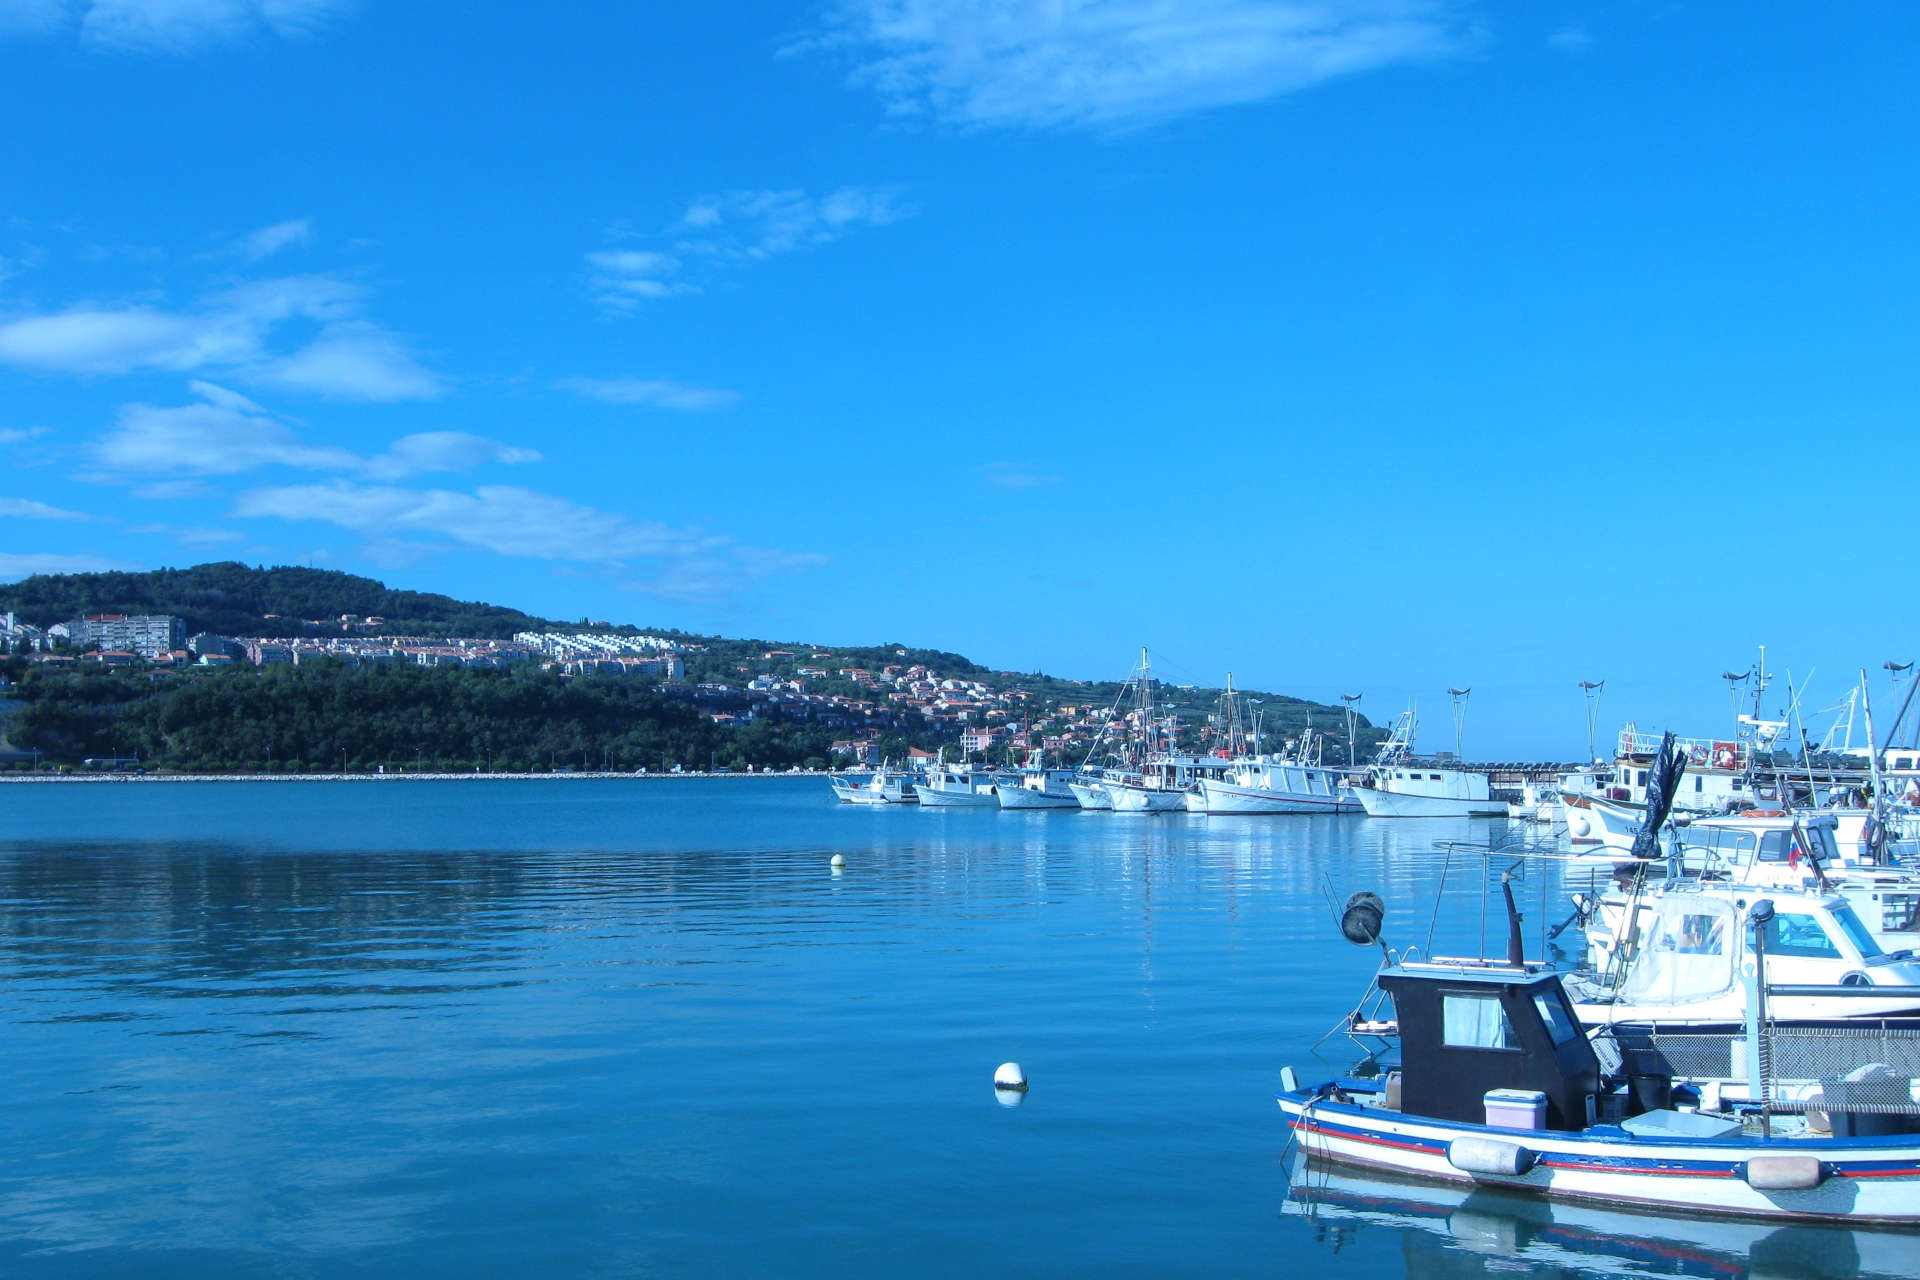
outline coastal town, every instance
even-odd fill
[[[1086,681],[1058,682],[1080,694],[1047,694],[909,661],[907,648],[882,652],[898,661],[876,661],[866,649],[856,661],[829,647],[765,648],[716,658],[709,644],[665,636],[600,629],[519,631],[509,638],[386,635],[383,617],[350,614],[326,619],[279,619],[292,634],[240,636],[188,631],[184,619],[171,615],[91,614],[40,627],[0,614],[0,639],[36,667],[104,667],[203,675],[219,670],[331,664],[347,668],[399,665],[480,670],[541,669],[561,677],[644,680],[664,697],[692,704],[711,724],[725,729],[768,721],[833,731],[824,765],[837,768],[878,765],[887,753],[882,741],[909,733],[920,745],[894,744],[904,765],[944,755],[988,763],[1016,763],[1037,756],[1077,764],[1102,744],[1144,731],[1141,709],[1116,705],[1111,693]],[[1183,704],[1171,698],[1155,717],[1155,729],[1205,751],[1225,742],[1229,731],[1196,696]]]

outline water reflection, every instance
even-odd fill
[[[1672,1217],[1558,1202],[1486,1188],[1467,1189],[1360,1172],[1307,1159],[1297,1152],[1290,1158],[1287,1214],[1311,1223],[1316,1244],[1335,1255],[1354,1249],[1370,1234],[1397,1235],[1407,1280],[1443,1280],[1485,1276],[1492,1258],[1536,1276],[1704,1277],[1731,1280],[1850,1280],[1867,1277],[1910,1277],[1920,1259],[1920,1244],[1910,1232],[1852,1231],[1809,1225]]]

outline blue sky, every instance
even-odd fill
[[[940,0],[675,7],[301,0],[3,0],[0,13],[0,448],[0,574],[236,559],[327,566],[541,613],[830,643],[893,640],[951,648],[996,666],[1112,678],[1148,643],[1170,676],[1329,697],[1357,689],[1377,721],[1418,700],[1428,748],[1452,745],[1445,687],[1472,686],[1468,755],[1577,754],[1585,748],[1580,679],[1606,679],[1601,721],[1720,733],[1729,714],[1721,670],[1747,666],[1759,643],[1825,707],[1859,671],[1919,649],[1909,571],[1919,273],[1912,65],[1920,12],[1905,6],[1472,4],[1430,0],[1082,0],[982,5]]]

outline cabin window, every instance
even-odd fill
[[[1760,842],[1759,860],[1763,862],[1785,862],[1790,860],[1790,833],[1786,831],[1773,831],[1762,834]]]
[[[1699,793],[1703,791],[1703,778],[1696,774],[1693,780],[1695,793]]]
[[[1497,994],[1446,994],[1442,996],[1443,1042],[1450,1047],[1501,1049],[1518,1049],[1517,1037]]]
[[[1674,944],[1674,949],[1680,954],[1707,955],[1719,955],[1723,953],[1724,917],[1707,914],[1691,914],[1682,916],[1681,927]]]
[[[1883,954],[1882,949],[1850,906],[1835,913],[1835,919],[1863,958],[1870,960]]]
[[[1437,772],[1433,774],[1429,775],[1431,780],[1436,781],[1443,781],[1443,776]]]
[[[1775,915],[1767,924],[1766,949],[1768,954],[1786,957],[1825,958],[1840,959],[1840,951],[1828,936],[1817,918],[1806,914],[1781,912]]]
[[[1555,1046],[1567,1044],[1579,1035],[1578,1025],[1559,992],[1539,991],[1534,994],[1533,1000]]]
[[[1638,773],[1637,784],[1641,787],[1645,787],[1648,779],[1648,772],[1641,769]]]

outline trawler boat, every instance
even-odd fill
[[[1493,798],[1486,774],[1416,762],[1411,753],[1417,727],[1417,714],[1410,708],[1402,714],[1360,784],[1349,789],[1370,817],[1506,817],[1507,801]]]
[[[1362,806],[1340,784],[1340,776],[1333,770],[1265,755],[1231,761],[1220,777],[1203,777],[1199,784],[1199,811],[1214,814],[1285,814],[1358,812]]]
[[[1684,877],[1721,880],[1758,889],[1820,889],[1843,897],[1878,944],[1885,950],[1920,949],[1920,875],[1911,869],[1873,861],[1871,850],[1839,839],[1836,817],[1821,812],[1802,816],[1776,810],[1750,810],[1737,814],[1678,822],[1666,829],[1670,871]],[[1606,946],[1624,922],[1627,892],[1623,889],[1598,898],[1579,897],[1582,914],[1600,913],[1600,923],[1589,927],[1589,937]],[[1619,846],[1609,846],[1625,858],[1629,851]]]
[[[840,802],[861,805],[875,805],[914,803],[916,799],[916,787],[906,774],[890,770],[883,764],[866,782],[857,782],[848,777],[836,775],[829,778],[830,786],[834,795]]]
[[[1684,1111],[1605,1064],[1580,1025],[1557,974],[1526,964],[1460,960],[1408,961],[1389,954],[1375,982],[1391,1003],[1400,1061],[1322,1083],[1302,1084],[1291,1066],[1282,1071],[1279,1107],[1307,1159],[1410,1177],[1575,1201],[1707,1216],[1920,1226],[1920,1114],[1910,1080],[1890,1070],[1823,1082],[1818,1106],[1775,1099],[1766,1075],[1754,1082],[1758,1103],[1743,1107],[1703,1094]],[[1749,1055],[1750,1070],[1765,1072],[1762,1055]]]
[[[915,788],[922,807],[952,807],[999,808],[998,789],[994,775],[965,767],[957,768],[935,766]]]
[[[1737,1025],[1745,1018],[1750,999],[1742,969],[1752,969],[1755,937],[1742,923],[1750,906],[1763,895],[1773,906],[1762,938],[1770,981],[1798,987],[1871,988],[1874,994],[1787,994],[1768,999],[1768,1016],[1782,1022],[1920,1016],[1920,966],[1906,952],[1887,954],[1843,897],[1825,891],[1778,886],[1762,891],[1743,884],[1672,878],[1649,890],[1604,898],[1586,932],[1593,973],[1569,975],[1565,984],[1583,1024],[1626,1022],[1684,1025]]]
[[[1192,810],[1190,801],[1204,780],[1224,774],[1230,767],[1231,762],[1213,757],[1173,755],[1151,757],[1140,774],[1108,781],[1106,787],[1116,812],[1128,813],[1179,812]]]
[[[1016,782],[1004,779],[995,790],[1000,807],[1007,810],[1074,809],[1082,807],[1072,787],[1079,776],[1074,770],[1037,768],[1021,769]]]
[[[1069,790],[1083,810],[1111,811],[1113,807],[1112,797],[1107,788],[1106,777],[1082,773],[1076,780],[1069,783]]]

